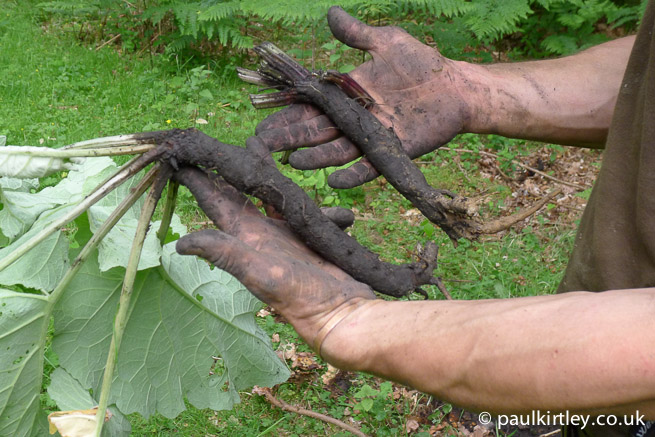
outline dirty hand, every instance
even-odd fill
[[[324,260],[295,237],[284,221],[264,216],[245,196],[215,174],[209,174],[195,168],[183,168],[176,173],[175,178],[191,190],[201,207],[221,230],[205,230],[191,233],[181,238],[176,245],[177,252],[184,255],[198,255],[233,275],[260,300],[272,306],[284,316],[307,342],[314,346],[316,337],[321,335],[321,329],[330,326],[330,322],[367,300],[376,298],[370,287],[355,280],[340,269]]]
[[[369,109],[386,126],[393,128],[410,157],[414,158],[429,152],[448,142],[463,130],[471,114],[462,91],[466,89],[466,81],[460,68],[462,64],[445,58],[434,48],[424,45],[398,27],[370,27],[349,15],[340,7],[332,7],[328,14],[329,25],[335,37],[349,46],[368,51],[373,57],[349,74],[376,100]],[[329,119],[318,110],[308,105],[293,105],[268,117],[257,127],[257,134],[273,152],[309,146],[314,147],[294,152],[290,157],[290,165],[300,169],[313,169],[346,164],[361,155],[358,149],[336,129]],[[373,179],[379,175],[364,158],[348,168],[332,174],[327,182],[335,188],[352,188]]]

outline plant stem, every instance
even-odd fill
[[[138,145],[120,146],[112,146],[92,148],[54,149],[43,147],[21,146],[7,146],[0,149],[0,156],[7,155],[13,156],[18,155],[23,155],[37,157],[50,157],[62,159],[76,157],[86,157],[115,156],[129,154],[139,154],[144,153],[154,148],[154,145],[146,144],[136,144]]]
[[[132,161],[130,165],[121,167],[114,175],[94,189],[91,194],[87,196],[67,213],[52,222],[31,238],[26,241],[1,260],[0,261],[0,271],[6,268],[22,256],[41,242],[51,234],[68,222],[76,218],[94,204],[141,170],[151,162],[151,157],[146,154]]]
[[[140,137],[134,134],[126,134],[128,135],[109,136],[78,142],[65,146],[57,150],[64,150],[80,148],[114,147],[115,146],[125,146],[142,144],[145,142]],[[155,143],[147,143],[151,145]]]
[[[114,371],[122,338],[128,319],[128,312],[143,245],[154,211],[163,189],[168,179],[168,172],[158,170],[158,176],[147,196],[142,208],[126,270],[114,324],[114,329],[110,345],[101,388],[98,409],[96,416],[96,424],[95,437],[101,436],[105,416],[108,405]]]
[[[164,206],[163,215],[160,227],[157,232],[157,236],[162,246],[164,245],[166,236],[168,231],[175,208],[176,200],[179,187],[179,183],[175,181],[170,180],[168,184],[168,190]]]
[[[89,240],[81,251],[72,263],[69,269],[61,280],[51,294],[51,301],[54,306],[60,296],[66,288],[71,280],[84,263],[88,257],[106,235],[123,216],[134,204],[152,183],[157,172],[157,169],[151,169],[141,180],[137,186],[133,188],[128,196],[121,202]]]
[[[52,315],[52,310],[70,283],[84,263],[102,240],[118,221],[140,197],[152,183],[157,171],[153,169],[145,175],[139,183],[121,203],[114,210],[86,244],[82,250],[75,259],[66,273],[51,294],[48,300],[49,304],[48,314]],[[44,319],[43,332],[47,331],[50,320],[50,316]],[[44,335],[41,347],[45,347],[46,338]],[[44,355],[46,362],[48,360]]]

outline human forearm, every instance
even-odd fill
[[[590,147],[603,147],[621,82],[635,37],[627,37],[600,45],[568,57],[542,61],[486,65],[458,63],[468,80],[461,92],[470,103],[471,117],[465,131],[477,133],[491,133],[510,137]]]
[[[655,358],[651,352],[655,347],[652,313],[655,308],[655,289],[599,293],[571,293],[563,295],[491,301],[401,302],[372,301],[340,322],[323,342],[322,355],[329,361],[341,367],[369,372],[398,381],[466,407],[498,412],[522,412],[539,408],[554,411],[601,412],[624,412],[638,410],[653,417],[655,413]]]

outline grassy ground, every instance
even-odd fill
[[[176,127],[196,127],[223,141],[241,145],[262,117],[247,104],[247,87],[236,81],[233,68],[219,60],[202,63],[196,58],[157,55],[140,57],[120,54],[120,47],[83,45],[76,39],[75,23],[44,21],[37,9],[16,1],[7,3],[0,16],[0,133],[8,137],[8,144],[60,146],[76,141],[103,136]],[[562,275],[585,194],[569,188],[561,199],[505,235],[487,237],[475,244],[463,242],[455,248],[440,231],[425,222],[417,211],[382,180],[354,190],[335,192],[324,185],[325,173],[321,172],[293,172],[289,175],[325,204],[352,207],[358,217],[351,233],[390,262],[405,262],[412,258],[416,244],[434,239],[441,247],[439,272],[455,299],[505,298],[554,292]],[[461,433],[463,424],[475,422],[468,414],[423,394],[362,375],[337,373],[319,360],[275,314],[265,310],[258,319],[294,373],[289,381],[273,389],[274,396],[287,402],[355,424],[365,432],[380,435],[428,435]],[[530,174],[510,163],[512,159],[538,166],[554,176],[588,184],[599,158],[596,154],[488,137],[466,135],[458,138],[451,146],[473,152],[445,151],[424,156],[419,164],[432,184],[481,198],[482,211],[491,215],[506,214],[535,200],[554,186],[550,181]],[[202,411],[191,408],[177,419],[133,417],[134,436],[287,435],[347,435],[332,425],[272,407],[263,396],[243,392],[241,404],[231,411]],[[193,227],[206,226],[189,193],[182,193],[180,211],[186,223]],[[501,159],[483,158],[480,149],[497,154]],[[431,289],[432,298],[442,298]]]

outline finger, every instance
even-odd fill
[[[312,266],[304,261],[287,257],[280,252],[273,253],[267,252],[263,253],[234,237],[225,233],[215,230],[207,229],[183,236],[176,244],[176,249],[179,254],[200,256],[235,277],[259,299],[277,308],[279,304],[288,304],[300,297],[306,299],[311,297],[305,292],[317,290],[317,283],[328,286],[331,281],[349,279],[342,271],[336,270],[340,277]],[[333,289],[343,287],[332,285]]]
[[[322,114],[318,109],[308,104],[295,104],[274,113],[268,116],[257,125],[255,131],[256,135],[258,135],[265,130],[281,128],[313,118]]]
[[[380,38],[376,28],[369,26],[348,14],[345,10],[338,6],[332,6],[328,12],[328,24],[334,36],[340,41],[351,47],[363,50],[374,50],[377,46]]]
[[[294,123],[280,128],[273,128],[262,131],[257,135],[266,145],[271,152],[275,152],[283,150],[294,149],[299,147],[319,145],[335,139],[340,135],[340,132],[327,116],[321,115],[298,123]]]
[[[353,225],[355,218],[353,211],[349,209],[344,208],[340,207],[321,207],[321,212],[327,217],[341,229],[343,230]]]
[[[379,173],[366,158],[362,158],[361,160],[345,169],[336,171],[328,177],[328,185],[337,189],[346,189],[356,187],[372,180],[379,176]]]
[[[188,234],[179,239],[176,244],[176,251],[182,255],[195,255],[207,260],[219,268],[233,275],[261,300],[271,304],[270,297],[264,296],[260,291],[261,285],[254,280],[258,277],[265,277],[267,272],[263,270],[263,264],[267,264],[267,260],[271,259],[270,254],[264,257],[251,247],[234,237],[218,230],[207,229]],[[271,281],[266,284],[270,289],[275,284]]]
[[[218,176],[214,174],[205,172],[193,167],[185,167],[174,173],[174,178],[190,190],[201,208],[214,223],[218,227],[228,232],[235,226],[244,215],[255,216],[261,215],[258,209],[241,193]]]
[[[355,146],[345,137],[341,137],[331,142],[314,147],[297,151],[290,155],[289,162],[292,167],[302,170],[310,170],[332,166],[339,166],[344,165],[352,161],[362,155],[359,149]]]

